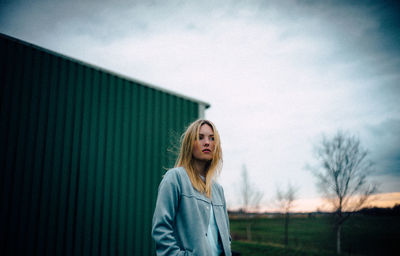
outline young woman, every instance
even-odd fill
[[[190,125],[182,136],[180,151],[174,168],[167,171],[159,186],[157,201],[153,218],[152,235],[155,241],[157,255],[189,255],[208,256],[231,255],[229,223],[223,189],[214,179],[222,167],[222,153],[219,135],[213,123],[207,120],[197,120]]]

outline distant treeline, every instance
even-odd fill
[[[352,214],[372,216],[400,216],[400,204],[396,204],[395,206],[391,207],[384,208],[378,207],[366,207],[352,213]],[[244,217],[245,215],[253,217],[278,217],[283,215],[283,213],[277,212],[270,212],[256,213],[258,212],[247,213],[241,209],[237,211],[228,210],[228,213],[231,218],[239,217]],[[327,212],[316,211],[318,212],[298,213],[300,212],[290,213],[291,216],[312,217],[320,215],[329,215],[333,213]]]
[[[400,204],[397,204],[391,208],[382,208],[376,207],[364,208],[356,212],[357,213],[364,215],[375,216],[400,216]]]

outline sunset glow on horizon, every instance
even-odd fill
[[[303,198],[295,201],[294,206],[290,212],[305,212],[326,211],[331,211],[331,207],[326,201],[321,198]],[[394,192],[392,193],[382,193],[373,195],[370,202],[362,207],[372,207],[389,208],[393,207],[397,204],[400,204],[400,192]],[[269,206],[259,207],[259,212],[280,212],[279,208],[273,206],[267,207]]]

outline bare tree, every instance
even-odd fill
[[[293,206],[297,196],[298,188],[293,185],[289,183],[288,184],[285,191],[281,190],[282,189],[277,188],[276,193],[276,199],[279,207],[283,212],[285,216],[284,233],[284,244],[286,248],[288,245],[288,228],[289,224],[290,212]]]
[[[362,207],[376,190],[376,186],[369,183],[367,179],[373,171],[373,166],[372,162],[368,160],[368,151],[364,149],[360,146],[360,140],[356,137],[340,131],[331,138],[327,138],[324,136],[321,142],[314,147],[316,157],[318,165],[310,168],[317,180],[317,185],[324,197],[330,204],[333,208],[335,215],[334,227],[336,231],[336,244],[337,254],[341,254],[341,228],[343,223],[347,220],[350,215],[351,211],[356,211]]]
[[[251,232],[251,228],[252,222],[250,218],[251,218],[251,211],[257,209],[263,196],[263,193],[257,189],[255,187],[250,181],[247,169],[245,165],[243,165],[242,170],[242,178],[240,191],[242,200],[242,211],[244,212],[246,220],[246,228],[247,240],[251,241],[252,239]]]

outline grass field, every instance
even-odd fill
[[[335,234],[332,228],[332,223],[330,218],[326,216],[321,216],[312,218],[302,217],[291,217],[289,225],[289,245],[286,250],[283,245],[284,219],[279,217],[271,218],[256,218],[252,220],[252,242],[246,241],[246,223],[244,219],[231,219],[232,249],[239,252],[244,256],[249,255],[253,256],[260,255],[312,255],[310,256],[319,255],[323,256],[334,255],[336,246],[335,239]],[[343,255],[399,255],[400,249],[400,216],[353,216],[343,225],[342,232],[342,249]]]
[[[262,243],[241,241],[233,241],[232,246],[232,250],[240,253],[244,256],[248,255],[255,256],[273,255],[298,256],[336,256],[336,254],[331,252],[327,252],[322,250],[316,250],[296,248],[289,248],[285,249],[282,245]]]

